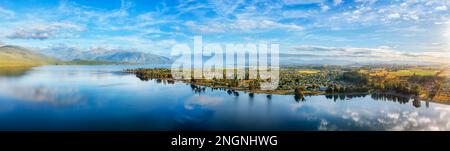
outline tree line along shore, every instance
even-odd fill
[[[448,71],[446,68],[440,67],[401,65],[391,66],[393,65],[380,65],[376,66],[361,66],[357,67],[349,66],[288,66],[280,68],[279,83],[278,88],[274,90],[260,90],[260,83],[266,81],[261,79],[248,79],[248,72],[243,79],[238,78],[226,79],[222,78],[204,79],[187,79],[177,80],[172,77],[171,70],[167,68],[141,69],[128,69],[123,72],[135,74],[138,78],[145,81],[154,79],[165,80],[172,82],[177,81],[215,88],[222,88],[243,91],[253,93],[276,94],[296,95],[296,97],[302,98],[306,95],[354,94],[362,94],[385,93],[397,95],[402,97],[446,103],[450,103],[450,89]],[[226,76],[224,71],[223,77]]]

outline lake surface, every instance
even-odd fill
[[[0,130],[450,130],[450,105],[404,99],[391,96],[377,95],[343,96],[308,96],[303,100],[296,98],[292,95],[279,95],[253,94],[193,86],[185,83],[152,80],[143,82],[134,75],[121,73],[122,69],[153,66],[45,66],[22,71],[2,72],[8,74],[0,74]]]

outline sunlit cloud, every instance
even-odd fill
[[[420,59],[422,63],[428,62],[429,63],[447,63],[449,56],[449,52],[412,52],[393,50],[386,46],[381,46],[378,48],[349,48],[325,47],[317,46],[301,45],[299,46],[293,46],[294,51],[287,52],[286,58],[289,56],[294,58],[296,57],[315,58],[335,60],[335,59],[346,60],[350,60],[354,63],[381,63],[385,62],[398,63],[414,62]]]
[[[30,25],[16,29],[15,30],[14,32],[7,36],[7,38],[14,39],[37,39],[42,40],[50,38],[65,38],[76,37],[79,31],[80,32],[81,32],[85,30],[84,28],[78,25],[70,23],[66,23],[54,22],[56,23],[40,24],[36,24]]]

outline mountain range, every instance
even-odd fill
[[[103,61],[114,62],[130,63],[135,64],[167,64],[173,61],[169,58],[153,54],[136,51],[129,50],[109,49],[96,48],[92,48],[88,51],[82,51],[78,49],[69,47],[65,47],[61,46],[62,47],[54,47],[40,50],[40,52],[46,55],[60,59],[64,61],[79,60]]]

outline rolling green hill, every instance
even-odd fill
[[[15,46],[4,46],[0,47],[0,67],[27,67],[45,65],[55,64],[59,64],[61,63],[59,60],[49,57],[43,55],[29,50],[27,49]]]

